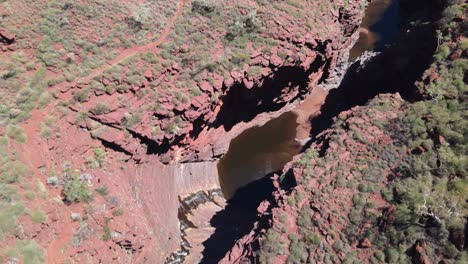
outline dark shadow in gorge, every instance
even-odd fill
[[[255,222],[259,220],[258,217],[257,208],[261,202],[269,198],[274,189],[272,182],[269,176],[273,175],[273,173],[265,177],[249,184],[239,189],[233,198],[228,201],[225,209],[219,212],[211,219],[210,223],[216,230],[214,234],[207,240],[203,242],[204,250],[202,253],[203,257],[200,263],[210,264],[219,262],[234,245],[237,240],[250,232],[253,228]]]
[[[438,4],[425,6],[425,12],[418,11],[418,16],[414,17],[413,13],[410,14],[415,21],[419,21],[418,24],[402,30],[403,34],[396,43],[375,57],[371,59],[362,67],[358,61],[349,67],[342,82],[338,88],[330,91],[326,99],[325,103],[321,108],[321,115],[311,120],[312,126],[311,134],[313,139],[305,148],[309,147],[313,140],[317,140],[316,136],[332,125],[333,118],[343,111],[348,110],[355,106],[363,105],[376,96],[383,93],[392,93],[399,92],[402,97],[408,101],[415,101],[419,99],[415,83],[422,75],[425,70],[429,67],[432,61],[432,57],[437,46],[436,28],[434,23],[424,23],[420,21],[430,22],[437,21],[440,17],[443,8]],[[405,3],[401,3],[402,8],[400,12],[404,12]],[[402,17],[409,17],[409,14],[403,14]]]
[[[261,85],[255,85],[250,89],[246,88],[245,83],[235,83],[226,93],[222,99],[223,103],[220,111],[216,117],[213,127],[218,127],[223,126],[227,132],[235,125],[241,122],[249,122],[260,113],[276,111],[284,107],[287,103],[305,95],[308,91],[308,78],[313,72],[317,72],[325,65],[325,61],[321,54],[325,54],[325,49],[329,42],[325,42],[316,46],[317,56],[315,60],[307,71],[301,65],[287,66],[279,67],[270,77],[266,77],[262,79]],[[292,98],[288,98],[289,94],[298,94]]]

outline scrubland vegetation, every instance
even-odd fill
[[[11,61],[7,60],[0,62],[1,81],[0,86],[0,124],[18,123],[28,118],[32,109],[45,106],[51,101],[50,93],[43,93],[47,87],[74,81],[79,78],[86,77],[95,69],[110,61],[119,54],[119,50],[143,45],[158,38],[160,33],[165,27],[168,19],[172,16],[176,9],[176,3],[169,3],[165,1],[155,1],[144,4],[134,1],[125,4],[115,1],[106,6],[97,1],[36,1],[32,4],[27,1],[16,1],[10,12],[2,18],[0,26],[16,34],[18,51],[13,53]],[[21,50],[37,47],[37,51],[34,55]],[[54,75],[46,76],[47,70],[59,73]],[[149,11],[156,9],[164,12],[149,14]],[[9,6],[9,0],[5,4]],[[18,27],[19,23],[24,26]],[[33,10],[33,14],[28,13]],[[25,80],[29,80],[25,85]]]
[[[41,167],[40,175],[31,169],[22,156],[17,153],[19,146],[28,147],[28,137],[23,125],[30,117],[33,110],[52,106],[39,125],[40,139],[45,140],[61,136],[57,126],[57,120],[70,113],[69,106],[73,103],[85,103],[96,91],[110,94],[129,91],[126,85],[105,87],[102,83],[95,80],[73,95],[72,102],[58,99],[59,87],[67,87],[72,81],[82,84],[81,80],[89,78],[92,71],[109,63],[123,51],[150,43],[159,39],[162,30],[166,28],[168,20],[175,14],[177,1],[152,1],[145,3],[138,1],[113,1],[105,4],[101,1],[20,1],[2,1],[0,8],[0,29],[15,35],[14,50],[2,46],[2,58],[0,62],[0,142],[0,241],[5,245],[0,252],[0,262],[17,261],[24,263],[45,263],[43,248],[34,241],[29,233],[23,234],[23,221],[30,221],[36,228],[50,223],[46,213],[42,209],[51,199],[56,199],[59,206],[65,204],[92,202],[94,195],[90,188],[91,173],[84,173],[84,169],[96,169],[106,167],[106,151],[101,148],[94,149],[94,155],[87,156],[83,169],[77,170],[73,164],[65,162],[62,169],[50,172]],[[117,217],[123,214],[122,209],[118,208],[118,200],[102,186],[98,186],[95,191],[104,197],[107,203],[112,204],[112,216]],[[100,102],[81,114],[82,120],[88,115],[101,115],[109,112],[107,102]],[[134,67],[128,79],[129,85],[138,85],[143,78],[141,69]],[[48,188],[56,188],[62,191],[58,199],[49,194],[46,187],[36,177],[46,175]],[[126,120],[125,125],[130,127],[138,122],[138,115],[134,114]],[[155,63],[156,57],[152,52],[143,57],[149,63]],[[114,74],[114,78],[120,78],[118,65],[105,73]],[[90,239],[90,235],[80,235],[79,229],[76,241],[81,242],[85,239]],[[79,218],[85,227],[88,214]],[[107,241],[110,234],[109,228],[103,231]]]
[[[388,202],[396,205],[396,213],[395,226],[386,232],[386,236],[391,245],[398,248],[413,242],[416,238],[424,238],[429,245],[426,253],[433,259],[440,251],[445,258],[456,260],[461,263],[467,260],[466,252],[453,237],[458,233],[464,233],[468,208],[465,200],[468,189],[467,170],[467,122],[466,118],[467,88],[465,77],[468,67],[468,59],[461,57],[448,55],[467,50],[465,37],[462,27],[454,20],[466,12],[467,4],[459,4],[459,1],[451,1],[455,4],[448,7],[443,14],[444,18],[439,22],[439,45],[428,74],[435,72],[438,78],[426,84],[422,82],[418,84],[419,91],[424,99],[407,105],[407,111],[399,117],[399,128],[395,133],[400,142],[413,150],[412,158],[402,177],[392,182],[386,191],[389,195]]]
[[[35,200],[37,198],[41,199],[45,196],[39,182],[31,180],[31,173],[27,166],[17,159],[8,153],[9,141],[14,139],[9,139],[5,137],[0,137],[0,237],[0,241],[18,233],[18,219],[23,216],[27,216],[33,223],[40,224],[47,222],[47,218],[44,212],[40,208],[30,209],[26,205]],[[33,240],[16,240],[16,247],[8,248],[4,247],[5,252],[0,252],[5,254],[9,257],[20,258],[25,263],[44,263],[43,249]],[[14,138],[18,141],[18,136]]]

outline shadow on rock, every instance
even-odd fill
[[[258,218],[257,208],[262,201],[269,198],[274,189],[271,178],[268,176],[251,183],[244,187],[238,190],[233,198],[227,202],[225,209],[217,213],[210,221],[212,227],[216,229],[215,233],[207,240],[203,244],[204,248],[202,261],[200,263],[210,264],[219,262],[234,245],[237,240],[250,232]]]
[[[231,130],[233,126],[241,122],[248,122],[252,120],[260,113],[277,111],[289,102],[293,101],[300,97],[304,96],[309,90],[308,85],[309,82],[308,77],[313,73],[321,70],[324,66],[326,62],[321,54],[325,53],[326,44],[320,44],[317,49],[318,54],[307,71],[300,65],[279,67],[272,76],[265,77],[259,84],[255,83],[249,90],[243,82],[237,82],[230,88],[222,99],[223,103],[219,112],[213,125],[215,127],[223,126],[227,132]]]

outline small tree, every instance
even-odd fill
[[[89,100],[90,92],[90,90],[88,89],[83,89],[73,94],[73,99],[78,102],[85,102]]]
[[[130,28],[136,31],[142,30],[144,26],[147,22],[149,18],[151,13],[151,9],[147,6],[142,4],[142,5],[131,6],[130,8],[132,13],[131,17],[127,18],[127,23],[129,27]]]
[[[215,11],[215,5],[213,0],[194,0],[192,3],[192,12],[197,13],[203,16],[207,16],[214,11]]]
[[[252,33],[257,32],[261,24],[261,22],[257,17],[257,13],[255,9],[248,14],[244,16],[241,16],[236,19],[232,25],[230,25],[226,38],[230,41],[232,41],[238,36],[243,36],[244,34],[248,34]]]

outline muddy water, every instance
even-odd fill
[[[394,41],[398,37],[399,31],[399,8],[397,0],[376,0],[371,2],[365,11],[365,15],[360,28],[360,35],[358,40],[350,52],[350,61],[353,61],[361,55],[365,51],[380,51],[384,49],[386,45]]]
[[[299,153],[301,146],[295,141],[297,124],[297,115],[291,112],[287,112],[260,127],[254,127],[245,131],[236,138],[232,140],[228,151],[218,164],[218,170],[221,188],[226,198],[231,198],[237,189],[265,176],[269,173],[279,170],[297,154]]]

